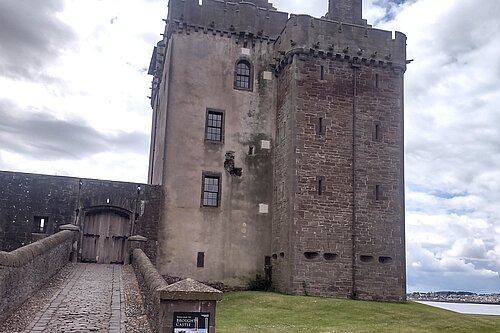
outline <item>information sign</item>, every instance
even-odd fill
[[[209,327],[210,313],[183,312],[174,312],[174,321],[173,325],[174,329],[174,333],[209,333]]]

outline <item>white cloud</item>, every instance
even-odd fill
[[[500,136],[498,105],[500,101],[500,81],[498,73],[500,48],[500,37],[495,32],[500,28],[499,1],[485,0],[479,5],[475,2],[464,0],[446,0],[440,1],[420,0],[405,5],[393,21],[380,24],[386,28],[401,30],[408,35],[408,58],[416,59],[408,68],[406,77],[407,203],[408,270],[410,290],[419,288],[438,289],[437,287],[497,291],[500,285],[499,238],[496,230],[500,222],[500,209],[496,204],[500,198],[500,156],[498,140]],[[475,280],[466,281],[471,275]]]

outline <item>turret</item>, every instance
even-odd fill
[[[362,0],[329,0],[329,11],[327,16],[330,20],[354,24],[360,24],[364,26],[365,22],[362,18]]]

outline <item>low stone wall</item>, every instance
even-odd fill
[[[11,313],[41,287],[55,274],[68,263],[71,253],[73,240],[76,233],[72,231],[65,230],[26,246],[17,249],[11,252],[0,252],[0,322],[4,321]]]
[[[168,285],[146,255],[141,249],[134,249],[132,256],[132,263],[137,279],[141,292],[148,318],[148,319],[152,332],[159,332],[159,323],[161,304],[159,293],[159,289],[166,287]]]

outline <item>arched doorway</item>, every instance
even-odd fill
[[[109,210],[97,210],[85,213],[83,229],[82,250],[81,261],[105,264],[123,264],[125,260],[127,240],[130,234],[130,217],[126,214],[119,211]]]

